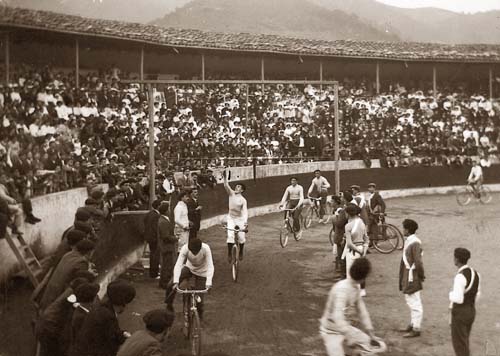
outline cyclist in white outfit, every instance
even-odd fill
[[[302,209],[302,206],[304,199],[303,187],[297,183],[298,181],[296,177],[292,177],[290,180],[291,184],[287,187],[285,191],[279,206],[280,209],[285,206],[287,210],[288,209],[294,209],[292,213],[293,215],[293,228],[295,232],[299,232],[301,227],[300,226],[300,217]]]
[[[479,190],[482,184],[483,180],[483,172],[478,160],[475,159],[469,175],[467,180],[468,184],[472,187],[476,196],[479,197]]]
[[[224,187],[229,197],[229,210],[227,218],[227,223],[228,233],[227,237],[228,253],[228,262],[231,263],[232,259],[231,253],[235,240],[236,233],[231,230],[237,227],[241,230],[237,233],[240,246],[239,259],[243,260],[243,251],[246,240],[244,230],[246,230],[248,225],[248,216],[247,201],[242,195],[246,188],[243,183],[236,183],[234,191],[230,186],[228,182],[228,171],[223,171],[224,183]]]
[[[308,196],[316,198],[321,198],[320,203],[319,215],[320,219],[320,223],[323,222],[323,218],[325,214],[325,207],[327,199],[328,190],[331,186],[327,179],[321,175],[321,170],[315,170],[314,173],[315,175],[308,190]]]

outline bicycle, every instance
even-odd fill
[[[466,186],[456,191],[456,197],[457,203],[461,206],[465,206],[469,204],[474,198],[481,203],[486,204],[490,202],[492,198],[491,190],[487,187],[481,184],[475,191],[471,184],[467,184]]]
[[[311,205],[306,206],[303,211],[304,221],[304,229],[309,229],[315,219],[315,218],[320,219],[320,206],[322,198],[307,197],[311,201]],[[323,223],[326,224],[330,221],[331,217],[331,205],[328,201],[324,206],[325,212],[323,219]]]
[[[239,270],[239,264],[240,260],[239,256],[240,252],[240,245],[239,240],[237,235],[239,232],[243,232],[247,233],[249,229],[242,230],[237,226],[236,225],[234,229],[229,228],[225,225],[222,226],[225,230],[234,232],[234,239],[235,243],[233,245],[231,252],[231,261],[232,277],[234,282],[237,282]]]
[[[280,244],[282,248],[285,248],[288,242],[289,234],[293,233],[294,238],[297,242],[301,239],[302,235],[302,230],[296,232],[293,226],[293,222],[294,220],[292,212],[295,211],[295,207],[294,209],[280,209],[284,211],[285,211],[285,215],[284,222],[281,228],[280,229]]]
[[[399,229],[395,225],[386,223],[384,217],[387,215],[384,213],[378,213],[377,219],[377,230],[375,236],[374,236],[373,232],[370,233],[371,237],[370,238],[374,248],[379,252],[384,254],[388,254],[392,252],[398,248],[400,240],[404,241],[403,239],[403,235]]]
[[[185,336],[191,341],[191,354],[194,356],[201,356],[202,352],[202,344],[201,323],[197,305],[201,302],[201,298],[198,294],[206,294],[209,289],[199,290],[184,290],[176,287],[177,292],[183,295],[183,310],[185,326]]]

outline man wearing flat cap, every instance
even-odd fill
[[[130,334],[121,329],[118,322],[117,315],[122,313],[127,305],[135,298],[136,293],[135,289],[129,282],[122,280],[116,280],[108,284],[106,295],[103,300],[90,311],[83,323],[75,341],[73,356],[116,356],[118,349],[125,341]]]
[[[372,235],[377,229],[378,218],[379,214],[384,214],[386,209],[386,205],[383,199],[380,194],[376,189],[376,183],[369,183],[368,188],[369,194],[367,202],[368,214],[368,221],[367,230],[371,239]]]
[[[163,356],[161,345],[167,336],[168,332],[174,321],[175,315],[171,312],[159,309],[149,311],[149,312],[144,315],[143,320],[145,324],[145,330],[140,330],[136,332],[129,338],[125,342],[121,347],[117,355],[118,356]]]
[[[408,327],[402,331],[406,332],[403,337],[408,338],[418,337],[421,333],[421,324],[423,316],[423,309],[420,292],[423,288],[423,282],[425,278],[422,256],[421,240],[417,237],[416,232],[418,228],[418,224],[414,220],[408,219],[403,220],[403,231],[405,239],[402,257],[400,264],[399,281],[399,289],[404,294],[406,302],[411,311],[411,318]]]

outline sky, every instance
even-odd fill
[[[500,10],[500,0],[377,0],[377,1],[394,6],[410,8],[425,7],[435,7],[449,10],[457,12],[464,12],[471,13],[492,10]]]

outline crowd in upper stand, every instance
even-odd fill
[[[10,85],[0,87],[0,171],[9,178],[4,184],[17,202],[28,197],[101,182],[114,185],[127,178],[140,178],[146,174],[148,167],[148,117],[147,94],[137,85],[119,83],[129,76],[114,68],[80,75],[78,90],[74,74],[45,67],[19,65],[10,70]],[[200,181],[209,180],[210,170],[216,167],[329,160],[334,156],[333,132],[334,100],[332,87],[279,85],[253,86],[249,87],[248,108],[245,87],[236,85],[213,85],[207,86],[158,87],[155,96],[155,134],[156,164],[159,175],[168,176],[167,172],[182,171],[184,167],[201,171]],[[472,92],[463,87],[440,92],[435,99],[431,91],[424,91],[392,83],[379,95],[374,94],[373,87],[363,81],[350,81],[346,79],[340,83],[340,156],[342,160],[361,159],[370,167],[372,159],[380,159],[381,165],[389,167],[415,165],[462,165],[472,156],[480,156],[485,166],[497,155],[500,144],[500,106],[498,101],[490,101],[482,93]]]

